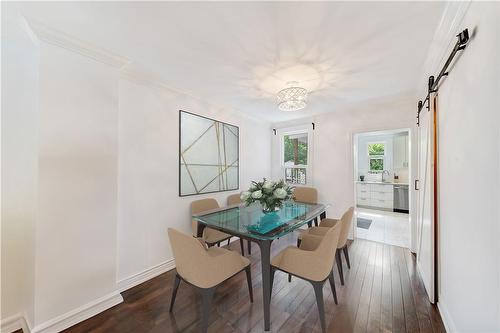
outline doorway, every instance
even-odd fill
[[[354,159],[354,187],[356,212],[355,221],[356,237],[387,244],[410,248],[412,231],[410,214],[411,144],[410,129],[390,130],[355,133],[353,137]]]

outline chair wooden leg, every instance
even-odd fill
[[[346,244],[343,248],[343,252],[346,260],[347,265],[349,269],[351,268],[350,263],[348,252],[348,248]]]
[[[215,287],[211,288],[205,289],[200,289],[201,293],[202,300],[201,305],[201,323],[200,321],[201,332],[205,333],[208,329],[208,322],[211,306],[212,301],[215,290]]]
[[[173,307],[175,302],[176,296],[180,282],[181,281],[180,276],[176,273],[174,282],[174,286],[172,290],[171,302],[170,305],[169,312],[171,312],[173,311]]]
[[[333,267],[331,273],[330,271],[329,280],[332,291],[333,296],[335,304],[338,304],[336,289],[335,285],[333,271]]]
[[[240,245],[241,255],[243,256],[245,255],[244,250],[244,243],[242,238],[240,238]]]
[[[318,220],[317,216],[314,220],[314,224],[317,228],[318,226]]]
[[[248,265],[245,269],[247,280],[248,287],[249,291],[250,302],[253,303],[253,292],[251,276],[251,272],[250,265]]]
[[[247,251],[250,256],[251,254],[251,241],[247,240]]]
[[[313,286],[316,297],[317,305],[319,313],[322,330],[322,332],[326,332],[325,312],[324,308],[323,291],[323,282],[311,282]]]
[[[342,265],[342,261],[341,254],[340,250],[337,250],[336,253],[336,257],[337,265],[340,277],[341,283],[341,285],[344,285],[343,269]]]
[[[227,244],[228,247],[230,244],[230,239],[228,239]]]

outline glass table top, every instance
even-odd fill
[[[233,235],[263,240],[272,240],[283,236],[302,226],[322,213],[325,212],[328,205],[320,204],[311,204],[291,201],[287,201],[283,205],[281,209],[275,212],[269,213],[263,213],[262,208],[257,202],[247,207],[243,205],[223,208],[209,211],[197,215],[193,215],[193,219],[213,228],[226,232]]]

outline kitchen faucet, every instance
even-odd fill
[[[389,171],[385,170],[383,170],[382,175],[382,182],[383,182],[387,181],[384,179],[384,174],[387,174],[389,177],[390,175]]]

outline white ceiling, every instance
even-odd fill
[[[9,3],[17,7],[29,19],[34,19],[51,27],[130,59],[133,68],[157,77],[167,85],[225,107],[232,107],[255,117],[278,121],[308,116],[323,112],[333,112],[354,103],[411,92],[415,89],[425,57],[444,8],[445,2],[202,2],[56,2],[40,3]],[[278,110],[275,103],[275,93],[286,86],[287,81],[297,81],[310,91],[308,108],[289,113]]]

